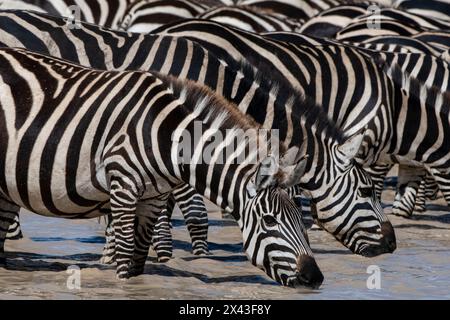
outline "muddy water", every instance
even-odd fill
[[[147,262],[144,275],[122,282],[116,281],[114,267],[102,265],[98,262],[104,241],[103,234],[104,226],[95,220],[75,221],[46,218],[24,212],[21,216],[25,238],[20,240],[7,242],[8,262],[7,269],[0,268],[0,299],[106,299],[110,298],[125,299],[232,299],[236,298],[253,299],[354,299],[397,299],[406,298],[431,299],[450,299],[450,213],[441,199],[428,206],[427,213],[418,215],[414,220],[389,216],[396,230],[398,250],[393,254],[369,259],[353,255],[326,233],[317,229],[310,230],[310,239],[317,261],[325,276],[325,280],[320,290],[294,289],[279,286],[250,264],[241,250],[241,238],[237,226],[231,221],[221,219],[220,214],[216,212],[211,213],[209,238],[212,255],[204,257],[195,257],[190,252],[190,245],[186,229],[180,216],[176,215],[174,223],[174,259],[164,264],[156,263],[152,252]],[[367,289],[367,269],[371,264],[380,267],[381,289]],[[67,268],[74,265],[81,268],[81,289],[76,289],[67,285],[68,277]],[[393,192],[386,192],[384,202],[389,213]]]

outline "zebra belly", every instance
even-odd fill
[[[7,190],[2,190],[2,193],[9,199],[19,206],[35,213],[45,216],[67,218],[91,218],[103,215],[109,211],[109,193],[98,189],[93,185],[91,175],[85,173],[79,176],[74,184],[67,181],[65,169],[61,168],[54,169],[50,180],[42,179],[38,176],[18,175],[15,167],[8,166],[4,168],[5,176],[5,183]],[[100,171],[98,175],[102,176],[105,174]]]

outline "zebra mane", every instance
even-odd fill
[[[193,111],[200,111],[201,118],[209,123],[214,125],[213,127],[218,129],[219,126],[224,129],[239,129],[243,130],[256,129],[261,129],[261,125],[250,116],[241,112],[237,106],[205,85],[203,85],[191,80],[177,78],[171,75],[167,75],[156,72],[151,72],[156,76],[172,91],[174,95],[182,100],[185,105]],[[284,144],[280,142],[279,149],[282,155],[286,150]]]
[[[257,83],[261,90],[270,94],[276,95],[279,101],[284,101],[288,107],[292,108],[292,117],[299,121],[304,120],[308,126],[314,126],[319,130],[324,132],[332,139],[341,144],[345,139],[345,134],[329,117],[323,108],[318,105],[309,97],[303,94],[297,90],[283,77],[279,73],[273,66],[260,62],[253,65],[244,60],[240,60],[234,67],[242,73],[246,80]]]

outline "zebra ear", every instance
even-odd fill
[[[307,143],[305,142],[306,138],[301,145],[300,148],[296,146],[293,146],[288,149],[282,156],[280,160],[280,165],[283,167],[291,166],[292,165],[296,165],[300,160],[306,156],[307,150]]]
[[[276,180],[276,175],[278,171],[279,167],[276,158],[273,156],[269,156],[264,159],[261,162],[256,173],[255,186],[257,191],[268,187],[275,184]]]
[[[294,146],[290,148],[285,152],[280,161],[281,169],[283,172],[281,181],[279,181],[279,185],[284,188],[288,188],[295,185],[299,183],[300,177],[304,174],[306,167],[307,160],[306,149],[306,143],[302,143],[300,148]]]
[[[351,160],[355,158],[358,153],[358,152],[363,141],[365,128],[361,130],[355,134],[349,137],[345,142],[338,146],[338,150],[343,154],[346,159]]]
[[[284,171],[283,178],[284,176],[283,181],[280,181],[279,185],[284,188],[288,188],[293,186],[299,183],[301,177],[304,175],[306,167],[307,161],[308,156],[307,155],[302,158],[298,160],[295,164],[282,168],[283,173]]]

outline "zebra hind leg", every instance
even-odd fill
[[[170,218],[171,220],[171,210],[168,205],[168,208],[164,210],[158,218],[154,228],[154,234],[152,239],[153,247],[157,255],[158,262],[166,262],[170,260],[172,256],[173,246],[172,242],[171,225]]]
[[[442,193],[449,207],[450,207],[450,173],[441,173],[437,172],[439,173],[433,173],[433,177],[434,177],[439,189]]]
[[[115,253],[116,245],[115,240],[113,223],[111,214],[107,214],[107,225],[105,231],[105,238],[106,240],[105,245],[103,249],[102,257],[100,261],[100,263],[105,264],[111,264],[115,263]]]
[[[20,209],[21,208],[7,200],[0,198],[0,265],[6,265],[6,258],[4,250],[4,246],[6,238],[7,233],[11,225],[15,223],[16,220]]]
[[[403,165],[399,165],[398,181],[397,190],[394,201],[393,205],[392,212],[395,215],[406,217],[411,217],[413,213],[414,208],[416,201],[417,193],[420,185],[425,175],[425,170],[422,168]]]
[[[414,211],[419,212],[426,212],[426,201],[431,200],[436,200],[439,191],[439,187],[436,181],[432,175],[428,173],[425,177],[420,186],[418,192],[415,206]]]
[[[381,202],[381,197],[384,186],[385,179],[392,166],[391,164],[383,165],[385,164],[376,164],[371,166],[363,169],[370,175],[374,185],[376,195]]]
[[[140,203],[137,209],[135,228],[135,246],[133,258],[131,259],[130,275],[135,276],[142,274],[144,270],[146,260],[147,260],[149,249],[153,241],[154,232],[154,228],[157,221],[162,212],[167,207],[167,202],[168,194],[164,194],[157,198],[154,198],[150,201],[146,203]]]
[[[426,183],[424,179],[421,183],[417,193],[417,195],[414,210],[416,212],[425,212],[426,210]]]
[[[191,187],[186,185],[174,191],[173,195],[184,217],[186,225],[192,241],[192,251],[194,255],[208,255],[209,253],[207,238],[208,232],[208,217],[206,207],[203,198]]]

